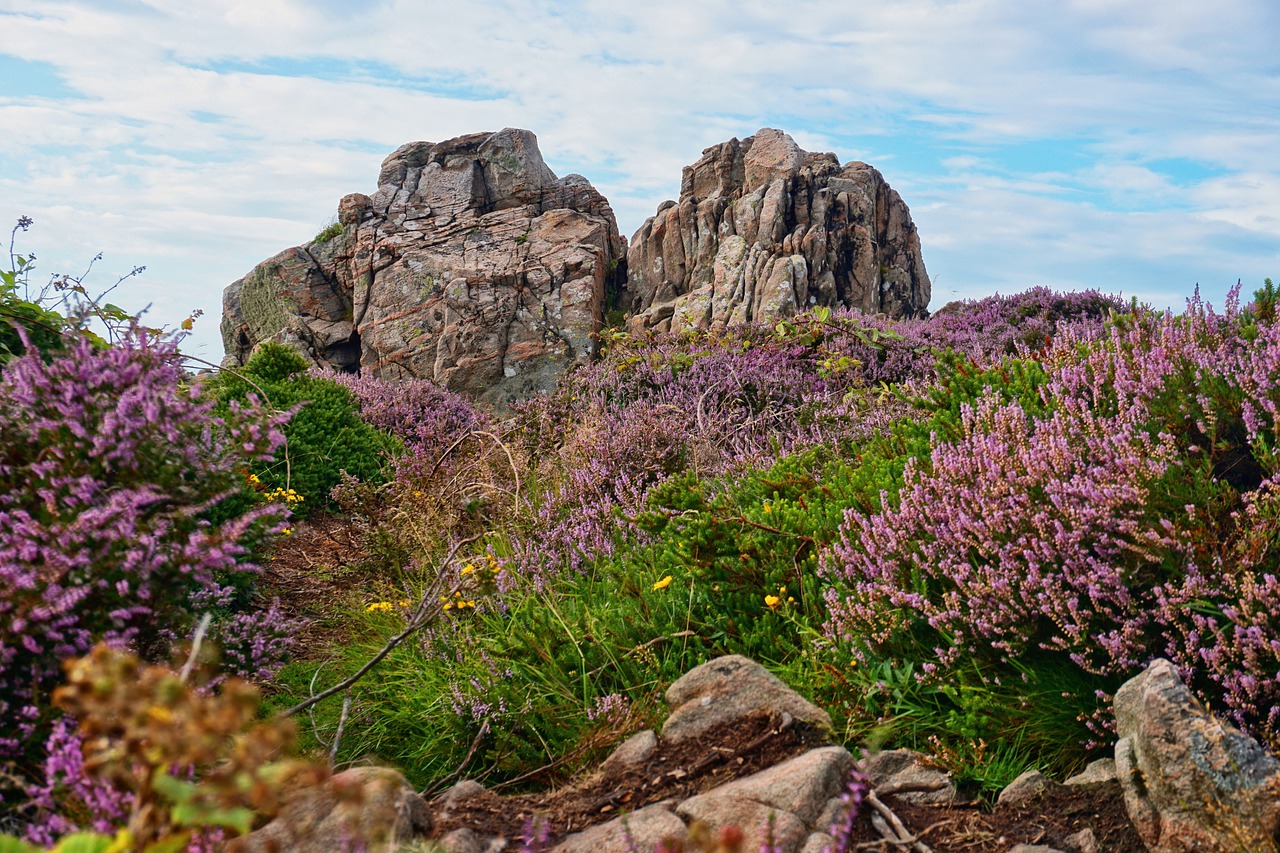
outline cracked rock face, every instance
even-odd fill
[[[498,407],[551,389],[568,365],[591,359],[604,311],[606,287],[626,253],[609,203],[580,175],[556,178],[543,160],[532,132],[507,128],[499,132],[472,134],[440,143],[416,142],[400,147],[384,161],[374,195],[352,194],[339,203],[340,235],[288,250],[264,262],[225,290],[222,329],[227,365],[243,365],[259,343],[272,339],[293,345],[316,363],[387,379],[424,378]]]
[[[632,312],[631,328],[677,329],[780,319],[814,305],[854,308],[901,318],[924,315],[932,289],[923,263],[918,236],[906,205],[875,168],[859,161],[841,166],[835,155],[805,152],[781,130],[765,129],[741,141],[736,139],[708,148],[699,160],[684,170],[679,202],[665,202],[631,239],[624,306]]]

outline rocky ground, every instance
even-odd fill
[[[662,745],[642,764],[618,773],[595,773],[575,783],[543,793],[506,796],[467,785],[431,803],[437,839],[461,828],[490,836],[519,837],[535,814],[552,826],[552,842],[657,802],[685,800],[804,754],[816,745],[811,735],[796,729],[780,731],[770,719],[757,717],[747,723],[721,726],[699,739],[672,746]],[[1085,850],[1071,839],[1079,839],[1082,830],[1090,830],[1098,851],[1141,851],[1145,849],[1126,814],[1119,784],[1111,782],[1052,787],[1019,804],[990,807],[978,802],[930,805],[912,802],[890,793],[882,798],[913,836],[934,850],[1004,853],[1019,844],[1040,845],[1063,850]],[[864,806],[851,839],[863,849],[892,849],[871,823],[872,808]]]
[[[466,781],[430,800],[430,838],[450,838],[449,848],[458,852],[488,849],[469,842],[521,836],[535,815],[548,823],[552,844],[650,806],[671,807],[820,749],[824,742],[818,728],[803,723],[803,707],[782,703],[800,716],[760,708],[744,717],[732,717],[677,741],[666,737],[674,722],[629,760],[608,760],[601,769],[566,784],[534,793],[506,793]],[[1119,784],[1113,779],[1090,784],[1051,785],[1019,802],[992,805],[958,796],[931,803],[909,793],[891,794],[881,778],[882,802],[896,815],[909,835],[936,851],[1006,851],[1020,844],[1045,846],[1040,849],[1131,851],[1145,849],[1127,815]],[[303,640],[303,654],[320,654],[345,634],[336,603],[350,593],[361,555],[357,534],[339,517],[323,517],[296,525],[294,533],[268,562],[262,585],[265,595],[278,596],[288,611],[311,620]],[[860,849],[891,849],[870,819],[876,810],[865,804],[853,832]],[[923,772],[939,774],[924,760]],[[811,828],[819,830],[821,821],[814,817]],[[1089,829],[1093,842],[1079,833]]]

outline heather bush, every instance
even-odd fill
[[[226,412],[254,396],[263,396],[276,409],[293,413],[283,430],[288,443],[275,458],[255,462],[247,468],[254,478],[253,485],[267,496],[276,499],[287,498],[295,512],[305,516],[317,510],[337,506],[330,500],[330,491],[341,482],[343,473],[367,482],[380,482],[387,457],[397,450],[398,442],[359,418],[357,402],[349,390],[330,379],[310,374],[308,361],[283,344],[264,343],[240,371],[222,371],[216,378],[205,380],[210,392],[219,400],[218,413]]]
[[[258,688],[237,679],[221,680],[210,660],[190,657],[181,672],[162,666],[145,666],[135,655],[98,644],[88,656],[66,662],[67,683],[54,692],[54,702],[71,716],[59,724],[46,764],[44,785],[35,789],[28,836],[38,847],[0,836],[0,850],[38,850],[64,836],[58,849],[125,850],[166,850],[209,849],[229,834],[244,835],[258,822],[277,813],[290,790],[299,784],[322,784],[328,768],[289,757],[296,732],[288,720],[260,721]]]
[[[241,488],[244,466],[269,459],[281,444],[280,417],[251,401],[230,404],[216,417],[213,402],[186,381],[176,344],[137,327],[117,345],[100,348],[83,338],[68,339],[64,350],[48,356],[33,349],[6,364],[0,374],[0,646],[0,714],[6,721],[0,752],[19,777],[33,771],[43,757],[43,740],[53,716],[48,696],[60,677],[59,660],[84,653],[102,639],[157,655],[190,628],[193,613],[227,610],[230,580],[257,570],[248,558],[280,529],[287,513],[279,504],[264,505],[214,524],[205,517]],[[284,635],[272,621],[257,619],[242,627],[269,630],[276,639],[258,660],[249,648],[243,665],[255,670],[270,668]]]
[[[960,407],[959,431],[936,436],[928,453],[908,462],[902,489],[874,514],[847,513],[840,541],[827,557],[831,636],[844,639],[865,663],[897,656],[921,661],[924,680],[954,680],[965,667],[979,666],[985,679],[1019,677],[1012,664],[1031,655],[1064,661],[1115,686],[1157,654],[1171,657],[1204,700],[1276,747],[1277,715],[1280,627],[1260,604],[1275,588],[1275,558],[1269,546],[1277,531],[1273,495],[1280,331],[1272,320],[1242,316],[1232,301],[1222,316],[1195,300],[1181,317],[1141,310],[1115,317],[1105,328],[1074,326],[1037,355],[1044,377],[1010,395],[992,390]],[[1083,691],[1073,695],[1081,714],[1095,711],[1100,704]]]

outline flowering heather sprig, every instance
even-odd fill
[[[825,853],[846,853],[853,849],[853,832],[864,799],[871,788],[870,780],[862,771],[861,766],[855,765],[849,772],[845,787],[840,796],[841,806],[838,817],[828,830],[834,841],[825,848]]]
[[[185,379],[176,345],[137,328],[117,346],[99,349],[79,339],[45,361],[34,351],[8,363],[0,376],[0,555],[0,717],[34,706],[0,743],[0,754],[15,755],[35,730],[45,697],[60,677],[59,660],[87,652],[98,639],[150,648],[185,629],[193,608],[190,596],[217,587],[219,574],[256,570],[242,561],[250,548],[283,524],[284,509],[266,505],[215,526],[200,515],[241,486],[246,461],[271,457],[282,441],[279,416],[254,405],[234,406],[226,420],[211,416],[212,405]]]
[[[526,819],[521,835],[521,842],[520,853],[543,853],[548,847],[552,833],[552,828],[550,822],[540,815],[533,815]]]
[[[347,387],[356,397],[364,421],[401,439],[415,455],[422,455],[433,462],[459,437],[473,430],[489,426],[487,415],[463,397],[426,380],[410,380],[390,382],[366,376],[317,370],[312,373]]]
[[[76,725],[70,718],[64,717],[54,723],[47,745],[47,753],[43,765],[43,782],[27,788],[27,795],[39,818],[28,826],[27,836],[34,843],[50,846],[62,835],[80,828],[108,834],[129,814],[130,796],[106,781],[86,772],[84,764],[83,743],[76,730]],[[74,822],[64,815],[69,806],[78,814]]]

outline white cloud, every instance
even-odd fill
[[[126,295],[155,303],[156,320],[174,324],[195,304],[207,309],[198,340],[215,357],[220,288],[266,256],[312,236],[346,192],[371,190],[381,158],[403,142],[515,125],[534,130],[553,169],[585,173],[610,199],[627,234],[679,189],[680,170],[709,145],[771,125],[786,128],[805,146],[877,164],[914,210],[940,305],[950,290],[972,295],[1045,281],[1075,287],[1113,276],[1131,292],[1175,295],[1194,283],[1272,275],[1280,249],[1280,168],[1273,153],[1280,130],[1280,77],[1272,57],[1280,12],[1269,0],[1233,0],[1201,5],[1152,0],[901,0],[891,3],[580,0],[576,2],[428,0],[207,0],[198,4],[88,0],[0,0],[6,54],[53,64],[77,98],[54,99],[0,93],[0,187],[12,217],[27,212],[39,220],[28,240],[50,264],[73,266],[102,248],[109,252],[103,273],[143,262],[151,269]]]

